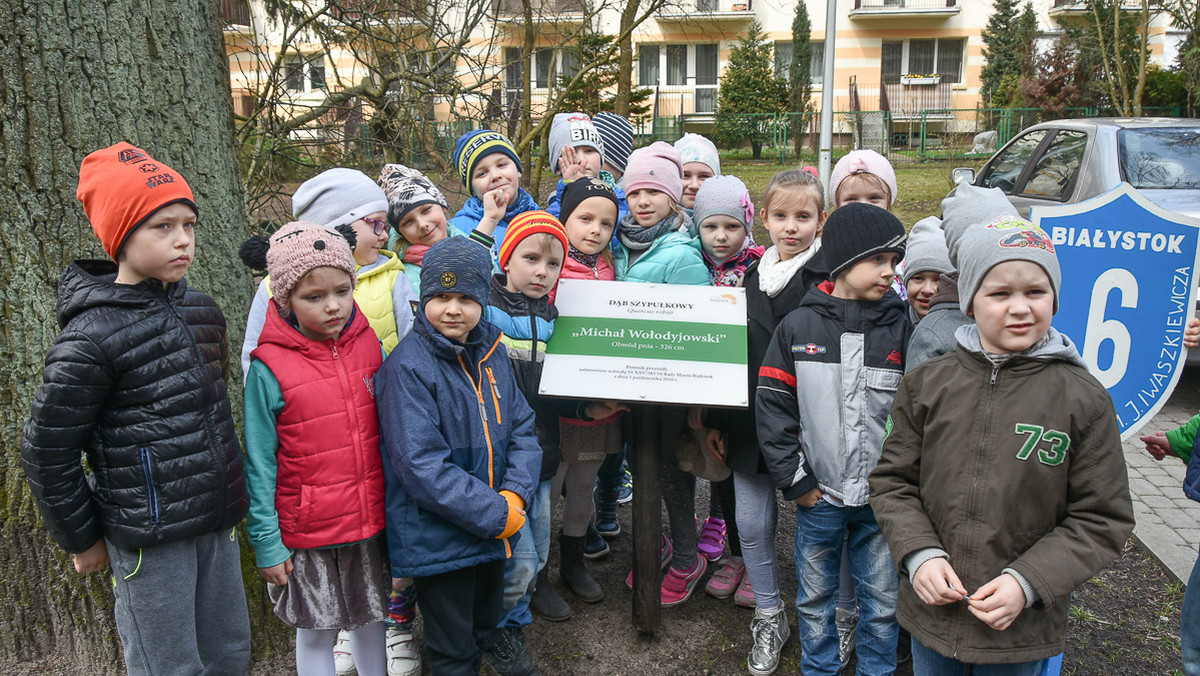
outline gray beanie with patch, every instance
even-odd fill
[[[482,245],[465,237],[448,237],[433,244],[424,255],[420,273],[421,287],[420,306],[422,310],[430,298],[439,293],[459,293],[477,302],[486,309],[489,300],[492,263],[488,249]]]
[[[693,221],[698,228],[709,217],[715,215],[727,215],[737,220],[745,226],[748,233],[752,233],[754,208],[744,181],[732,175],[722,175],[706,180],[701,186],[696,194],[693,212]]]
[[[559,161],[563,148],[567,146],[575,147],[588,146],[596,149],[603,156],[603,142],[599,132],[587,114],[581,112],[557,113],[552,122],[548,142],[548,148],[552,171],[557,174],[561,174]]]
[[[941,220],[934,215],[917,222],[910,231],[904,264],[902,281],[906,286],[911,277],[919,273],[932,271],[942,275],[954,269],[950,261],[945,235],[941,228]]]
[[[962,311],[967,314],[974,296],[987,273],[998,263],[1016,260],[1024,260],[1040,265],[1049,277],[1054,295],[1054,313],[1058,311],[1061,273],[1055,249],[1050,237],[1036,225],[1021,218],[1004,193],[996,188],[985,188],[959,183],[953,195],[942,201],[942,227],[946,237],[950,260],[959,273],[959,303]]]

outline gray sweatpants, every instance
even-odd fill
[[[125,549],[106,542],[115,586],[115,616],[128,672],[132,676],[242,676],[247,672],[250,658],[250,634],[247,607],[241,573],[239,550],[235,530],[229,529],[142,549]]]

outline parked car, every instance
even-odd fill
[[[1028,219],[1032,206],[1076,203],[1103,193],[1126,181],[1152,201],[1168,210],[1200,217],[1200,119],[1156,118],[1087,118],[1057,120],[1033,125],[1015,136],[976,172],[970,168],[956,168],[952,173],[955,184],[965,181],[979,186],[1000,188],[1023,216]]]
[[[1029,218],[1032,206],[1076,203],[1101,194],[1127,181],[1153,202],[1167,210],[1200,217],[1200,119],[1156,118],[1087,118],[1050,121],[1031,126],[1013,138],[976,172],[970,168],[956,168],[951,172],[954,183],[968,182],[978,186],[1000,188],[1024,218]],[[1189,367],[1200,366],[1200,349],[1189,351],[1186,362]]]

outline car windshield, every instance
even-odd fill
[[[1123,129],[1118,134],[1119,149],[1122,177],[1136,189],[1200,189],[1200,128],[1190,127],[1169,127],[1165,128]]]

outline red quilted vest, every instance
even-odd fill
[[[316,548],[360,541],[374,536],[384,528],[385,487],[373,377],[382,364],[382,349],[364,314],[356,306],[352,320],[336,341],[312,341],[281,319],[277,306],[273,300],[253,358],[264,361],[280,384],[285,403],[276,423],[278,437],[276,505],[283,542],[288,548]]]

